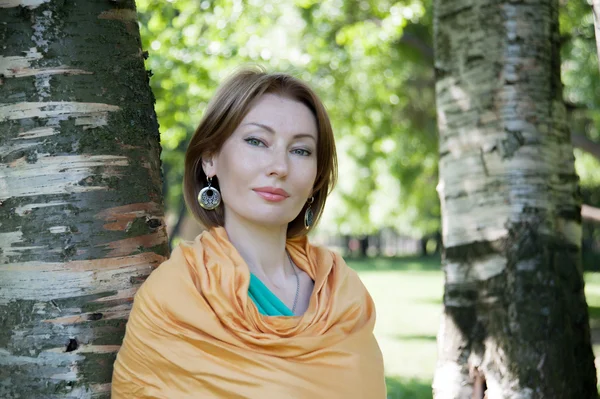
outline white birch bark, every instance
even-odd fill
[[[595,372],[590,341],[580,259],[581,217],[573,154],[563,106],[558,38],[558,2],[554,0],[516,2],[507,0],[498,2],[465,0],[450,2],[436,0],[434,8],[436,86],[440,150],[440,179],[438,189],[441,201],[445,276],[444,314],[438,337],[439,359],[433,386],[435,399],[472,398],[476,381],[485,381],[487,399],[508,399],[597,397]]]
[[[152,270],[167,258],[168,248],[163,218],[158,129],[141,50],[133,0],[119,2],[119,8],[112,2],[67,2],[52,0],[0,0],[0,179],[0,382],[0,398],[109,398],[113,361],[122,339],[133,296],[139,286]]]

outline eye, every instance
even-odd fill
[[[265,144],[260,140],[256,138],[252,137],[248,138],[244,140],[249,144],[253,146],[265,146]]]
[[[292,152],[294,154],[304,156],[310,156],[311,154],[312,153],[308,150],[304,149],[293,149]]]

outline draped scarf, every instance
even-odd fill
[[[325,248],[311,245],[306,237],[288,239],[286,247],[294,263],[315,281],[307,312],[300,316],[266,316],[261,314],[248,295],[250,273],[247,265],[230,241],[224,228],[218,227],[204,232],[191,241],[183,241],[173,251],[170,258],[153,271],[137,292],[126,329],[126,334],[114,365],[111,398],[160,398],[168,399],[191,398],[296,398],[300,399],[333,398],[356,399],[361,398],[382,399],[386,397],[382,355],[373,333],[375,314],[373,301],[356,273],[346,265],[340,255]]]

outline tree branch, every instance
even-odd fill
[[[571,137],[571,141],[573,146],[586,152],[590,154],[600,161],[600,144],[592,140],[581,134],[576,133],[572,132]]]
[[[399,41],[400,43],[405,44],[419,51],[423,56],[426,60],[433,64],[434,57],[433,48],[416,35],[412,33],[408,32],[404,32],[401,37]]]
[[[571,141],[574,148],[577,148],[590,154],[600,161],[600,144],[592,140],[581,134],[571,132]],[[600,223],[600,208],[596,208],[585,204],[582,206],[581,213],[582,219],[591,222]]]
[[[591,222],[600,223],[600,208],[598,208],[587,205],[583,204],[585,205],[582,205],[581,214],[582,218],[587,221]]]

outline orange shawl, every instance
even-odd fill
[[[261,315],[248,295],[249,271],[244,261],[228,239],[225,229],[221,227],[201,233],[194,241],[180,243],[168,259],[152,273],[136,294],[123,343],[114,366],[112,389],[112,398],[161,398],[168,399],[191,398],[305,398],[384,399],[386,395],[382,355],[373,334],[375,308],[371,298],[355,272],[347,266],[340,256],[326,249],[310,245],[305,237],[288,240],[287,248],[295,264],[311,276],[315,284],[308,309],[303,316],[285,317]]]

